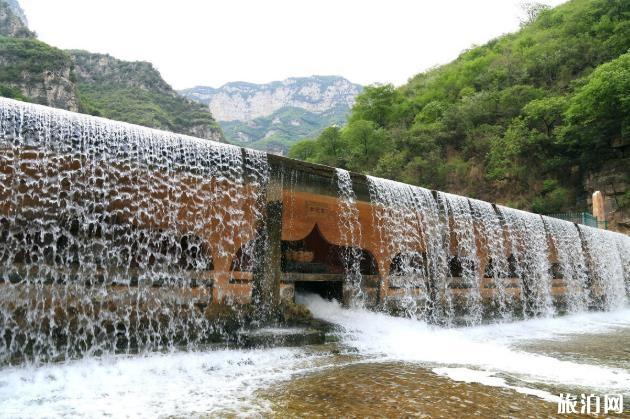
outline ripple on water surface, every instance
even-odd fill
[[[244,415],[283,416],[294,415],[401,416],[414,414],[451,417],[482,416],[548,416],[556,413],[555,396],[561,392],[626,392],[630,385],[629,355],[626,348],[630,331],[630,309],[608,313],[593,313],[470,328],[439,329],[414,320],[397,318],[358,309],[348,310],[318,297],[307,297],[304,301],[317,317],[338,324],[339,342],[322,345],[244,350],[221,350],[96,358],[32,367],[11,367],[0,370],[0,413],[10,417],[70,416],[92,417],[106,415],[140,417],[206,415]]]

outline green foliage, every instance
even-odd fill
[[[628,190],[620,197],[619,202],[619,207],[622,208],[626,209],[630,208],[630,190]]]
[[[289,157],[305,161],[317,161],[316,154],[317,151],[315,142],[311,140],[304,140],[297,143],[290,148],[288,155]]]
[[[291,107],[283,107],[270,115],[256,118],[251,121],[225,121],[219,122],[226,138],[232,143],[256,149],[287,152],[297,138],[306,138],[319,135],[323,129],[332,125],[345,125],[348,109],[344,107],[334,108],[322,113],[314,113],[304,109]]]
[[[194,136],[205,137],[220,136],[220,129],[206,106],[189,100],[177,94],[161,77],[158,71],[149,62],[132,62],[120,60],[107,55],[76,51],[71,51],[77,70],[77,86],[82,112],[113,119]]]
[[[367,86],[358,97],[354,106],[349,122],[364,120],[365,121],[370,121],[380,127],[388,126],[396,114],[396,106],[399,101],[399,92],[390,84],[384,85]]]
[[[72,68],[72,61],[70,56],[65,52],[35,39],[25,38],[16,38],[0,36],[0,57],[2,57],[3,64],[0,68],[0,83],[8,85],[13,85],[17,84],[26,85],[32,85],[42,82],[45,72],[54,72],[61,71]]]
[[[204,106],[193,103],[179,96],[166,94],[141,88],[107,84],[90,84],[82,83],[78,85],[79,96],[85,111],[91,114],[126,122],[193,135],[195,127],[206,126],[216,128],[216,124],[211,115]]]
[[[347,168],[437,189],[443,189],[488,200],[510,203],[541,212],[578,209],[575,199],[581,187],[582,177],[587,170],[597,168],[620,152],[611,146],[613,142],[626,144],[630,129],[630,3],[622,0],[572,0],[550,11],[533,3],[521,30],[464,52],[453,62],[417,75],[399,89],[386,84],[368,87],[360,94],[349,118],[350,124],[340,131],[341,147],[332,152],[321,137],[309,143],[307,160],[340,165]],[[306,147],[299,144],[294,147],[303,154]]]
[[[77,91],[80,111],[86,113],[118,120],[181,133],[202,136],[210,132],[220,133],[218,126],[205,106],[190,101],[176,94],[152,67],[149,63],[131,63],[96,54],[74,51],[72,56],[67,52],[55,48],[35,39],[7,37],[0,36],[0,58],[4,64],[0,68],[0,95],[21,100],[27,100],[49,105],[46,97],[26,97],[24,91],[41,91],[48,86],[45,82],[46,77],[53,74],[69,77],[68,86],[72,95],[76,78],[73,71],[75,65],[73,55],[81,69]],[[97,66],[89,61],[98,62],[101,57],[106,57],[111,61],[109,66]]]
[[[567,189],[560,186],[557,180],[553,179],[547,179],[543,181],[543,187],[540,196],[535,197],[532,204],[532,211],[539,213],[557,213],[565,210],[569,204],[569,197],[570,193]]]
[[[14,87],[1,84],[0,85],[0,96],[18,100],[27,101],[29,99],[25,97],[20,90]]]
[[[618,58],[600,66],[586,79],[586,83],[571,96],[566,114],[569,123],[565,130],[562,140],[568,145],[579,151],[584,162],[590,159],[596,153],[600,160],[607,158],[613,154],[613,150],[610,146],[612,141],[622,138],[626,139],[630,137],[630,53],[625,53]]]

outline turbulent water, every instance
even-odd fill
[[[473,413],[470,406],[445,400],[451,398],[489,403],[490,412],[501,412],[502,408],[527,403],[531,415],[550,416],[557,412],[556,399],[559,392],[607,394],[626,392],[630,385],[630,361],[621,337],[630,337],[630,309],[600,313],[578,314],[552,319],[535,319],[511,323],[461,328],[441,328],[414,320],[395,317],[362,309],[345,309],[335,302],[326,301],[316,296],[303,296],[302,300],[317,317],[331,321],[338,325],[338,343],[321,346],[248,350],[224,350],[94,358],[36,367],[4,369],[0,377],[0,411],[10,417],[60,416],[65,415],[89,417],[104,415],[144,417],[189,415],[312,415],[322,412],[351,415],[383,413],[390,402],[397,408],[389,413],[399,416],[433,411],[444,415],[465,417]],[[595,344],[599,341],[608,343],[591,353],[585,343]],[[441,396],[436,401],[428,397],[435,385]],[[539,404],[518,394],[530,394],[541,398]],[[550,346],[550,342],[561,342],[567,351]],[[413,374],[418,380],[405,380],[405,374]],[[348,399],[353,392],[358,392],[357,401]],[[365,394],[374,394],[370,402],[365,402]],[[463,383],[451,389],[449,381]],[[378,398],[382,392],[388,399]],[[336,411],[342,405],[345,412]]]
[[[494,310],[497,316],[502,319],[509,319],[512,317],[513,297],[508,294],[508,282],[511,275],[508,260],[506,256],[508,254],[504,234],[505,228],[498,213],[490,203],[473,199],[469,199],[472,211],[472,216],[476,223],[475,231],[478,238],[481,249],[488,257],[488,261],[483,273],[486,277],[491,278],[494,286],[494,294],[493,301],[490,307]]]
[[[620,234],[594,229],[559,220],[441,192],[434,196],[426,189],[368,176],[371,201],[375,204],[373,218],[381,243],[380,251],[393,259],[388,280],[390,288],[402,290],[393,298],[406,316],[448,325],[456,322],[471,325],[480,324],[483,318],[493,317],[502,320],[554,315],[559,307],[568,312],[579,312],[590,308],[613,309],[624,304],[630,274],[627,267],[629,237]],[[489,303],[483,304],[484,290],[492,290]],[[555,285],[562,285],[566,291],[554,296]],[[555,275],[560,283],[554,284]]]
[[[453,316],[452,297],[448,282],[448,260],[450,239],[448,221],[440,211],[430,190],[396,182],[368,176],[370,199],[374,205],[373,218],[380,240],[380,251],[392,257],[389,280],[390,286],[402,290],[402,295],[396,298],[396,303],[407,317],[427,318],[442,323],[451,323]],[[422,253],[418,249],[425,249]]]
[[[591,303],[588,285],[588,268],[578,226],[548,217],[543,217],[546,226],[558,258],[559,273],[566,284],[566,291],[564,295],[565,304],[568,312],[574,313],[583,311],[587,309]]]
[[[627,301],[626,291],[630,273],[627,264],[622,262],[628,258],[627,250],[629,238],[618,233],[605,231],[585,226],[579,226],[580,230],[584,239],[584,244],[590,257],[590,265],[593,284],[592,289],[593,297],[604,309],[614,309],[624,305]]]

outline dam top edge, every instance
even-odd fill
[[[228,148],[243,153],[259,153],[265,156],[272,172],[279,172],[284,176],[294,171],[308,177],[308,182],[297,182],[293,186],[303,191],[323,195],[338,197],[337,185],[335,181],[337,168],[332,166],[304,161],[268,153],[262,151],[173,132],[106,118],[55,108],[49,106],[0,97],[0,113],[11,107],[23,111],[29,110],[35,113],[54,115],[61,117],[66,117],[75,121],[96,123],[132,132],[144,132],[151,135],[159,136],[161,140],[185,141],[198,146],[202,145]],[[539,215],[534,213],[475,198],[465,196],[445,191],[434,190],[389,179],[348,171],[356,196],[357,201],[371,203],[370,192],[370,182],[378,182],[430,192],[436,200],[441,195],[447,197],[458,197],[490,204],[497,210],[504,208],[528,214]],[[0,114],[0,127],[5,116]],[[287,186],[285,183],[282,188],[286,190]],[[560,220],[572,224],[571,222]]]

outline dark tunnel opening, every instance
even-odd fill
[[[340,302],[343,300],[343,283],[340,281],[300,281],[295,283],[295,290],[296,294],[314,293],[326,299],[330,300],[334,299]]]

